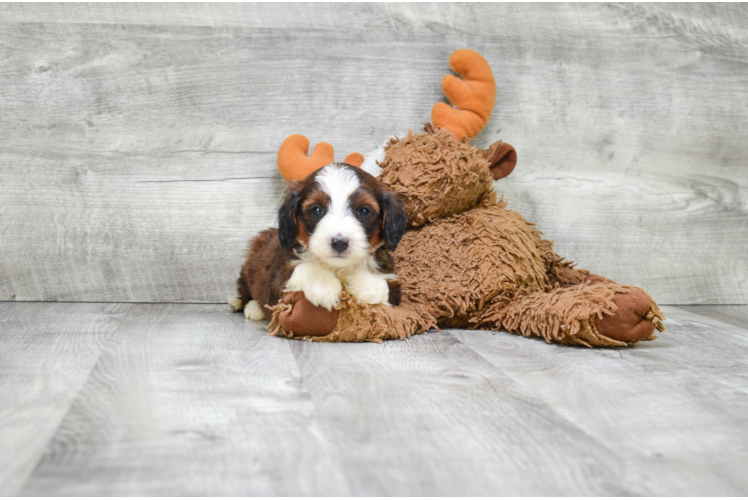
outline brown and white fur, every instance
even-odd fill
[[[399,199],[393,191],[365,171],[347,164],[333,163],[318,170],[301,181],[292,181],[279,213],[279,228],[266,229],[251,241],[246,260],[237,283],[240,297],[227,299],[234,310],[244,310],[246,318],[255,320],[269,319],[271,313],[268,307],[276,305],[283,292],[301,291],[312,304],[330,309],[339,305],[339,295],[343,287],[360,301],[371,304],[397,305],[400,301],[400,286],[394,274],[394,262],[389,252],[395,249],[406,229],[406,216]]]

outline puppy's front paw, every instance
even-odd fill
[[[227,302],[230,306],[232,310],[232,312],[237,312],[242,311],[243,308],[241,304],[241,299],[238,297],[231,296],[227,297]]]
[[[262,309],[258,301],[254,300],[250,300],[246,305],[244,309],[244,314],[245,318],[251,320],[260,321],[266,319]]]
[[[296,267],[284,290],[287,292],[299,291],[303,292],[307,300],[316,306],[331,310],[339,305],[340,301],[339,296],[342,289],[342,285],[339,279],[330,271],[314,264],[308,263],[302,263]]]
[[[318,282],[311,282],[307,283],[303,291],[307,299],[314,305],[330,310],[338,306],[340,302],[339,297],[342,287],[340,281],[336,278],[334,274],[330,273],[334,280],[325,280]]]
[[[369,304],[380,304],[389,305],[389,287],[386,279],[367,272],[361,272],[353,275],[348,278],[346,284],[346,290],[360,301]]]

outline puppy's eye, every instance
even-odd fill
[[[358,209],[356,213],[358,217],[364,217],[368,216],[371,212],[371,211],[368,207],[364,206]]]
[[[314,205],[316,206],[311,207],[308,211],[310,214],[316,217],[321,217],[325,214],[325,210],[320,206],[318,205]]]

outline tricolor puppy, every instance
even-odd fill
[[[316,171],[302,181],[292,181],[285,199],[279,211],[279,228],[264,230],[252,241],[238,283],[239,298],[230,298],[229,303],[236,310],[244,309],[247,319],[270,319],[269,307],[276,305],[282,292],[301,291],[312,304],[331,309],[339,304],[339,295],[343,287],[360,301],[371,304],[397,305],[400,301],[400,286],[394,274],[394,262],[388,251],[394,250],[403,236],[406,228],[406,217],[400,201],[396,194],[373,176],[356,167],[340,163],[332,163]]]

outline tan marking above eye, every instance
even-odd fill
[[[308,194],[302,204],[302,209],[305,213],[311,206],[318,205],[325,209],[327,209],[330,201],[328,195],[320,190],[314,190]]]
[[[368,207],[375,215],[379,215],[380,208],[374,196],[367,192],[359,192],[352,206],[354,213],[360,208],[364,206]]]

